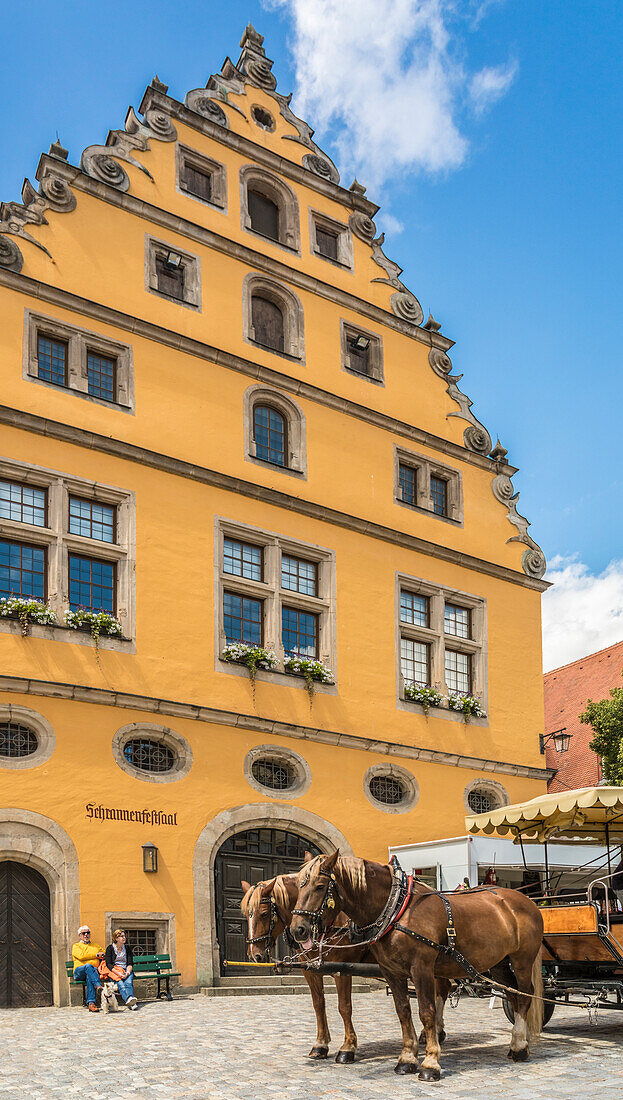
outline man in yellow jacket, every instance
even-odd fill
[[[97,968],[98,962],[97,954],[102,954],[102,949],[99,945],[90,943],[91,932],[88,926],[84,925],[78,929],[79,941],[72,946],[72,955],[74,966],[73,975],[76,980],[86,979],[86,997],[88,1009],[94,1012],[100,1011],[97,1002],[101,996],[102,986]]]

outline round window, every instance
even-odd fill
[[[0,723],[0,756],[7,758],[15,758],[26,757],[36,752],[39,746],[38,740],[34,732],[27,726],[9,721]]]
[[[375,775],[370,779],[369,788],[372,797],[382,804],[394,806],[398,805],[404,801],[407,793],[405,785],[400,778],[394,775]]]
[[[285,758],[261,757],[253,761],[251,770],[256,782],[267,789],[283,791],[291,789],[296,783],[296,776],[293,768]]]
[[[275,121],[272,115],[266,110],[258,106],[254,106],[252,109],[252,115],[253,119],[258,126],[266,130],[271,131],[275,130]]]
[[[468,795],[468,803],[471,810],[474,814],[477,814],[490,812],[498,807],[498,800],[493,792],[481,787],[477,787],[470,791]]]
[[[136,768],[143,771],[160,773],[172,771],[175,763],[175,754],[168,746],[158,742],[141,738],[128,741],[123,747],[123,755],[128,762]]]

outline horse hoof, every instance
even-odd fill
[[[439,1068],[433,1067],[423,1067],[419,1070],[418,1079],[425,1081],[436,1081],[440,1080],[441,1072]]]
[[[314,1046],[310,1052],[309,1057],[315,1059],[326,1059],[328,1056],[328,1047]]]
[[[416,1062],[399,1062],[394,1069],[394,1073],[401,1075],[412,1074],[417,1073],[418,1067]]]
[[[354,1063],[355,1059],[355,1051],[338,1051],[335,1060],[336,1064],[350,1064]]]
[[[509,1058],[516,1062],[526,1062],[529,1058],[529,1051],[528,1046],[524,1048],[519,1050],[509,1050],[508,1055]]]
[[[438,1038],[439,1042],[442,1043],[444,1042],[447,1036],[445,1030],[442,1029],[439,1033]]]

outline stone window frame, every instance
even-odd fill
[[[265,107],[258,103],[254,103],[251,105],[250,112],[251,118],[255,125],[267,132],[273,133],[276,128],[276,122],[274,117],[270,111]],[[270,120],[268,124],[264,123],[258,116],[261,114],[265,115]]]
[[[348,224],[341,222],[318,210],[309,208],[309,236],[311,253],[324,261],[344,269],[354,271],[354,254],[352,234]],[[338,256],[336,260],[326,256],[319,251],[317,243],[316,232],[317,227],[323,228],[337,236],[337,248]]]
[[[369,330],[354,322],[340,319],[340,333],[341,369],[346,372],[364,381],[384,386],[384,363],[382,338],[379,333]],[[370,372],[366,374],[350,366],[349,341],[360,335],[367,337],[371,340],[369,359]]]
[[[301,256],[301,239],[299,207],[295,192],[282,179],[256,164],[246,164],[241,167],[239,175],[241,222],[243,230],[258,239]],[[279,209],[280,219],[280,240],[275,240],[252,229],[248,205],[248,191],[249,187],[276,203]]]
[[[145,238],[145,287],[148,292],[155,294],[160,298],[182,307],[202,312],[201,267],[200,257],[175,244],[167,242],[146,233]],[[157,259],[165,260],[169,252],[179,253],[182,258],[182,265],[184,272],[184,299],[173,298],[159,290],[156,263]]]
[[[25,380],[59,391],[70,392],[75,395],[108,408],[134,413],[135,395],[133,357],[132,347],[100,333],[26,308],[24,312],[24,327],[22,373]],[[63,386],[38,378],[38,335],[48,336],[61,341],[67,345],[67,385]],[[114,360],[116,364],[115,377],[116,400],[112,401],[88,393],[88,352],[93,352]]]
[[[223,517],[215,516],[214,586],[214,601],[215,621],[214,628],[215,670],[248,678],[248,672],[243,666],[223,661],[221,655],[226,644],[224,627],[223,594],[225,590],[262,601],[263,613],[263,645],[276,653],[282,669],[285,655],[282,643],[282,604],[318,615],[318,659],[332,669],[337,680],[336,577],[336,562],[334,550]],[[256,581],[223,572],[224,540],[227,536],[262,548],[263,580]],[[281,588],[281,553],[314,562],[317,567],[318,595],[314,597]],[[292,687],[304,687],[304,679],[278,670],[266,671],[257,669],[256,678]],[[320,693],[337,694],[336,685],[316,683],[315,690]]]
[[[397,814],[409,812],[418,804],[420,792],[419,786],[414,776],[404,768],[392,762],[373,765],[366,770],[363,780],[363,788],[366,798],[376,809],[386,813]],[[370,789],[370,781],[377,776],[394,776],[404,783],[406,790],[405,797],[400,803],[389,805],[379,801],[375,798]]]
[[[182,195],[209,207],[217,209],[227,214],[227,173],[225,165],[178,141],[175,148],[175,183],[176,191]],[[183,169],[186,164],[210,176],[211,180],[211,196],[210,200],[203,199],[186,189],[183,185]]]
[[[193,763],[193,755],[191,747],[186,738],[171,728],[147,722],[136,722],[121,727],[115,734],[112,740],[112,754],[117,765],[125,772],[136,780],[160,784],[176,782],[188,776]],[[173,752],[175,759],[174,767],[168,772],[155,772],[145,771],[136,767],[127,760],[123,751],[126,744],[130,741],[140,737],[163,744]]]
[[[464,526],[464,504],[462,476],[460,471],[430,456],[409,450],[400,445],[394,445],[394,499],[397,504],[412,511],[425,512],[438,520],[458,526]],[[430,489],[430,476],[437,476],[447,482],[447,502],[448,514],[444,516],[434,512]],[[416,504],[412,504],[402,499],[399,472],[400,465],[407,465],[416,471]]]
[[[289,397],[274,389],[260,385],[252,385],[245,390],[243,401],[243,416],[245,460],[268,468],[272,471],[277,471],[306,480],[307,474],[306,421],[305,415],[299,405]],[[266,405],[274,407],[286,419],[287,451],[287,466],[278,466],[257,457],[255,440],[253,436],[254,410],[257,405]]]
[[[114,910],[105,912],[105,935],[106,943],[111,943],[114,930],[122,927],[126,932],[133,929],[147,928],[156,931],[156,954],[169,954],[171,959],[173,971],[177,971],[175,923],[175,914],[169,912],[147,911],[129,911]]]
[[[299,798],[309,790],[312,778],[311,769],[302,756],[290,749],[276,745],[264,744],[253,748],[246,754],[243,765],[243,769],[245,777],[250,786],[264,796],[278,800]],[[252,767],[255,762],[267,757],[283,761],[294,771],[295,779],[293,786],[285,790],[273,790],[260,783],[253,774]]]
[[[71,629],[63,625],[66,612],[69,608],[69,554],[76,554],[115,563],[116,584],[116,615],[122,625],[123,638],[101,635],[99,647],[133,651],[135,627],[135,493],[131,491],[11,459],[0,458],[0,477],[46,490],[47,497],[46,526],[33,525],[22,521],[0,518],[0,537],[44,547],[46,551],[47,602],[56,615],[58,626],[29,625],[30,635],[94,646],[90,633]],[[69,532],[69,496],[75,496],[111,505],[115,508],[115,542],[111,543]],[[21,633],[21,624],[13,620],[0,618],[0,632]]]
[[[24,757],[8,757],[0,756],[0,768],[16,770],[23,770],[37,767],[47,762],[54,752],[56,745],[56,738],[54,730],[49,720],[37,712],[20,705],[0,703],[0,723],[11,722],[29,727],[35,733],[38,743],[36,751]]]
[[[467,814],[474,814],[468,800],[471,793],[476,790],[483,789],[489,794],[493,795],[497,802],[496,808],[501,808],[510,804],[511,801],[509,793],[503,785],[487,776],[488,777],[479,777],[469,782],[466,786],[463,793],[463,803]]]
[[[271,277],[258,272],[250,272],[244,277],[242,291],[243,319],[243,338],[245,342],[266,353],[295,360],[305,365],[304,313],[301,300],[290,288]],[[252,315],[252,300],[255,293],[271,301],[281,309],[284,320],[284,350],[280,351],[259,343],[255,339]]]
[[[450,693],[445,680],[445,648],[468,654],[471,659],[471,694],[477,699],[488,716],[487,599],[482,597],[397,571],[395,575],[395,637],[397,708],[414,714],[423,713],[420,705],[406,699],[401,664],[401,638],[405,637],[429,645],[430,685],[446,696]],[[400,622],[401,589],[428,598],[429,623],[427,627]],[[471,637],[466,640],[444,632],[445,602],[466,608],[470,611]],[[441,707],[431,709],[428,716],[459,722],[465,722],[462,713]],[[470,725],[485,727],[489,726],[489,719],[470,717]]]

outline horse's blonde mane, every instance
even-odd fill
[[[285,911],[289,911],[290,905],[290,900],[284,880],[286,876],[280,874],[276,879],[271,892],[277,904]],[[270,880],[264,880],[252,885],[244,896],[241,903],[241,912],[244,917],[248,918],[250,912],[252,900],[255,894],[258,904],[261,893],[261,888]]]
[[[282,875],[278,875],[273,887],[272,894],[277,905],[281,907],[282,911],[289,912],[291,903],[289,895],[284,881],[286,876]]]
[[[366,886],[366,880],[365,861],[359,857],[351,856],[339,856],[334,868],[354,890],[364,890]],[[317,878],[324,855],[319,855],[303,866],[298,877],[298,883],[300,887],[306,882]]]

